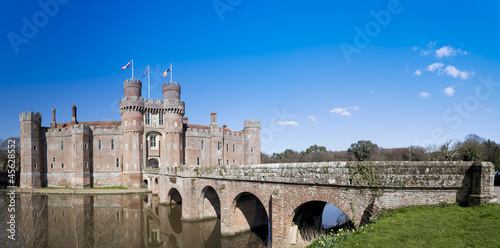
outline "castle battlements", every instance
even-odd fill
[[[244,123],[244,128],[261,128],[261,122],[257,120],[245,120]]]
[[[19,118],[20,122],[27,121],[32,121],[37,123],[41,123],[41,114],[38,112],[28,111],[30,112],[24,112],[19,115]]]

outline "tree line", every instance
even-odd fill
[[[348,161],[485,161],[492,162],[495,166],[496,171],[500,170],[500,145],[494,141],[483,138],[475,134],[470,134],[465,137],[463,141],[450,140],[441,145],[430,145],[426,147],[416,146],[412,146],[404,148],[383,148],[368,140],[361,140],[353,144],[345,151],[333,151],[327,150],[325,146],[313,145],[303,151],[299,152],[291,149],[287,149],[280,153],[274,153],[270,155],[261,152],[261,163],[281,163],[304,162]]]

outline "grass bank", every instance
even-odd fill
[[[490,204],[476,207],[462,207],[454,205],[420,206],[404,208],[387,212],[374,219],[373,222],[355,231],[348,231],[344,230],[338,233],[333,233],[317,238],[309,247],[313,248],[322,247],[406,247],[500,247],[500,204]]]

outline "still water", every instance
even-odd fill
[[[264,242],[261,234],[250,232],[230,237],[222,237],[220,230],[220,220],[216,219],[192,222],[181,221],[182,208],[187,206],[158,204],[158,197],[149,194],[121,195],[39,195],[21,194],[16,196],[15,211],[16,241],[12,242],[7,238],[8,232],[3,229],[0,233],[0,247],[215,247],[264,247]],[[0,223],[6,223],[10,218],[8,210],[10,201],[6,192],[0,192]]]

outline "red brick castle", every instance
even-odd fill
[[[248,120],[244,121],[244,131],[231,131],[226,126],[218,127],[216,119],[216,113],[212,111],[210,126],[189,124],[185,112],[185,103],[180,100],[181,86],[177,83],[167,83],[162,86],[163,99],[145,99],[141,97],[142,82],[136,79],[124,81],[124,96],[119,105],[122,121],[77,122],[76,108],[73,104],[71,123],[56,123],[56,110],[52,109],[52,121],[50,127],[41,127],[41,114],[37,112],[20,113],[21,141],[21,180],[20,184],[21,188],[56,187],[70,187],[74,188],[120,186],[128,188],[139,188],[160,172],[162,167],[189,165],[212,166],[217,165],[260,164],[260,121]]]

